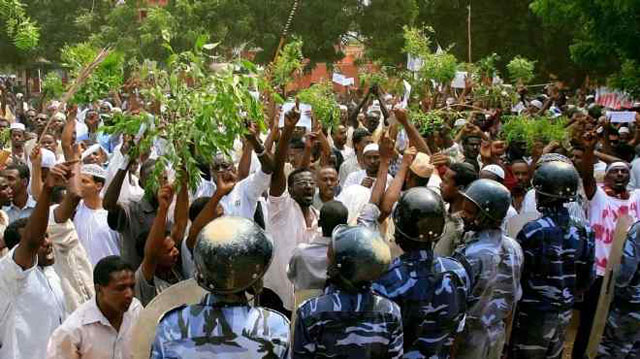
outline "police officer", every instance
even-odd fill
[[[505,341],[505,323],[521,293],[520,280],[522,261],[522,250],[516,241],[502,234],[501,224],[508,211],[511,201],[509,190],[498,182],[487,179],[481,179],[472,183],[463,194],[465,198],[461,215],[464,222],[466,235],[465,244],[458,249],[453,256],[466,266],[472,282],[470,294],[467,303],[468,307],[465,329],[456,339],[455,358],[472,359],[500,359]]]
[[[395,227],[395,240],[405,253],[394,260],[390,268],[373,286],[376,291],[399,304],[401,308],[404,330],[405,358],[449,358],[456,333],[465,313],[469,280],[463,266],[454,259],[434,256],[432,248],[434,242],[441,237],[444,230],[446,213],[443,201],[438,194],[424,187],[417,187],[404,192],[397,204],[393,216]]]
[[[157,328],[155,340],[153,344],[151,358],[194,358],[208,355],[227,358],[284,358],[288,356],[289,342],[289,320],[280,313],[261,307],[252,307],[247,300],[247,292],[257,293],[261,285],[261,279],[271,262],[273,251],[273,242],[259,226],[252,221],[239,217],[222,217],[211,222],[200,232],[194,251],[195,277],[199,285],[209,292],[198,305],[184,306],[168,312],[160,322]]]
[[[379,277],[388,267],[391,261],[391,254],[388,246],[377,232],[365,227],[355,227],[339,226],[334,231],[329,251],[328,285],[323,295],[306,301],[298,308],[294,333],[293,358],[381,358],[401,358],[403,354],[403,341],[401,311],[397,304],[371,292],[371,282]]]
[[[640,222],[636,222],[631,228],[628,233],[616,279],[614,295],[601,343],[599,344],[597,359],[636,358],[640,357],[640,238]]]
[[[594,236],[592,231],[581,224],[578,219],[571,217],[565,204],[576,198],[579,184],[579,175],[572,164],[557,160],[543,163],[534,172],[533,185],[536,195],[537,208],[542,217],[525,225],[516,238],[522,248],[525,257],[522,278],[523,296],[518,308],[512,336],[512,358],[547,359],[562,358],[565,336],[571,317],[575,296],[587,290],[595,277],[594,256]]]

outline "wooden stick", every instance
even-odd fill
[[[63,96],[58,108],[58,110],[64,109],[64,106],[87,80],[100,63],[102,63],[108,55],[112,49],[107,48],[103,48],[97,55],[94,60],[83,68],[78,76],[71,85]],[[42,138],[47,132],[53,119],[52,115],[47,122],[38,140],[38,144],[41,144]]]
[[[468,7],[468,34],[468,61],[470,65],[472,62],[472,47],[471,26],[471,2],[470,0]]]

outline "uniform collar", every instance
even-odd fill
[[[470,241],[500,241],[502,238],[502,231],[499,229],[488,229],[473,233],[472,237]]]
[[[401,259],[404,261],[430,261],[432,260],[434,256],[432,251],[430,250],[416,250],[418,251],[413,251],[405,253],[401,255]]]
[[[232,294],[221,294],[207,293],[200,303],[204,306],[219,307],[234,305],[247,305],[247,300],[243,290],[239,295],[238,293]]]

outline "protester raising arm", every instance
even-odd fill
[[[253,150],[256,154],[258,158],[261,165],[261,169],[263,173],[267,174],[271,174],[273,171],[273,159],[269,149],[264,145],[261,142],[258,135],[258,129],[255,123],[249,123],[249,131],[247,135],[245,135],[246,140],[251,146]],[[269,134],[267,140],[272,136],[273,129]]]
[[[67,112],[67,121],[63,129],[61,137],[61,144],[64,156],[66,161],[79,160],[81,155],[75,150],[73,137],[76,130],[76,120],[77,106],[73,105]]]
[[[294,109],[285,114],[285,125],[281,133],[281,135],[277,145],[274,163],[274,172],[271,180],[270,189],[270,195],[276,197],[280,197],[286,189],[286,180],[284,171],[284,167],[287,156],[289,143],[296,125],[300,118],[300,113],[298,110],[298,104]]]
[[[380,144],[380,164],[378,169],[376,181],[372,190],[370,203],[380,206],[380,203],[383,197],[387,184],[388,172],[392,157],[393,157],[395,144],[393,140],[388,137],[386,132],[381,139]],[[380,218],[378,222],[382,222],[385,218]]]
[[[184,235],[188,224],[189,198],[187,179],[185,174],[181,186],[176,199],[176,203],[174,211],[174,222],[172,229],[171,236],[175,242],[177,248],[181,248],[181,244],[184,238]]]
[[[583,164],[583,169],[581,174],[584,188],[587,199],[591,200],[595,194],[596,190],[596,182],[594,176],[594,158],[595,160],[594,151],[595,147],[598,140],[596,135],[592,132],[587,132],[583,138],[584,147]]]
[[[58,164],[51,169],[43,186],[40,198],[33,212],[30,216],[19,244],[14,253],[14,261],[24,269],[31,268],[35,262],[38,250],[41,246],[46,236],[49,217],[49,209],[51,201],[51,197],[54,187],[65,185],[72,174],[67,165],[63,164]]]
[[[145,244],[144,253],[144,257],[141,264],[141,269],[145,280],[150,281],[152,280],[158,263],[158,259],[162,252],[162,247],[164,243],[168,210],[173,198],[173,188],[169,185],[165,185],[159,190],[158,197],[159,207],[147,239]]]
[[[229,172],[226,178],[219,176],[216,182],[216,191],[209,201],[192,223],[189,233],[186,244],[190,251],[195,247],[197,238],[201,230],[211,221],[223,215],[218,209],[218,206],[222,198],[230,193],[236,185],[236,178]]]
[[[415,147],[410,147],[403,155],[401,166],[388,189],[384,194],[380,208],[381,213],[380,220],[384,220],[390,215],[394,205],[399,199],[410,167],[416,157],[417,151]]]
[[[43,185],[42,180],[42,153],[40,145],[36,145],[31,152],[29,157],[32,164],[30,186],[31,184],[31,193],[34,199],[38,200],[42,190]]]
[[[418,152],[422,152],[431,155],[431,151],[426,142],[417,129],[408,119],[407,110],[403,109],[396,109],[394,112],[397,120],[404,128],[410,141],[411,145],[415,147]]]
[[[118,203],[118,199],[130,165],[130,161],[128,157],[128,152],[132,143],[124,142],[120,150],[124,158],[123,162],[123,166],[119,169],[108,187],[104,197],[103,204],[104,209],[108,211],[110,215],[116,218],[120,218],[121,214],[124,210]]]

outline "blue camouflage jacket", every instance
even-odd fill
[[[449,358],[454,339],[466,310],[467,291],[469,287],[469,279],[463,266],[451,258],[435,257],[431,251],[422,250],[403,254],[401,257],[395,259],[388,272],[381,277],[373,286],[374,290],[384,296],[396,302],[401,308],[404,328],[405,358]]]
[[[628,233],[624,248],[623,254],[616,279],[616,283],[614,299],[614,306],[629,311],[640,312],[640,222],[636,222],[631,228]]]
[[[288,357],[289,339],[289,320],[280,313],[259,307],[252,307],[247,304],[244,294],[236,297],[234,301],[229,301],[229,295],[223,299],[209,292],[200,304],[180,307],[169,312],[162,318],[156,330],[156,335],[152,348],[151,358],[190,359],[212,357],[231,359],[275,359]]]
[[[298,307],[294,333],[293,358],[335,358],[376,359],[401,358],[403,354],[403,342],[402,321],[399,307],[391,301],[370,292],[347,293],[330,284],[325,290],[324,295],[306,301]]]
[[[595,277],[594,257],[595,253],[595,238],[592,230],[571,217],[567,209],[563,208],[556,210],[544,209],[540,219],[527,223],[519,233],[516,239],[522,247],[525,258],[522,277],[523,295],[520,305],[523,310],[553,311],[563,311],[572,307],[574,303],[576,294],[587,290]]]

